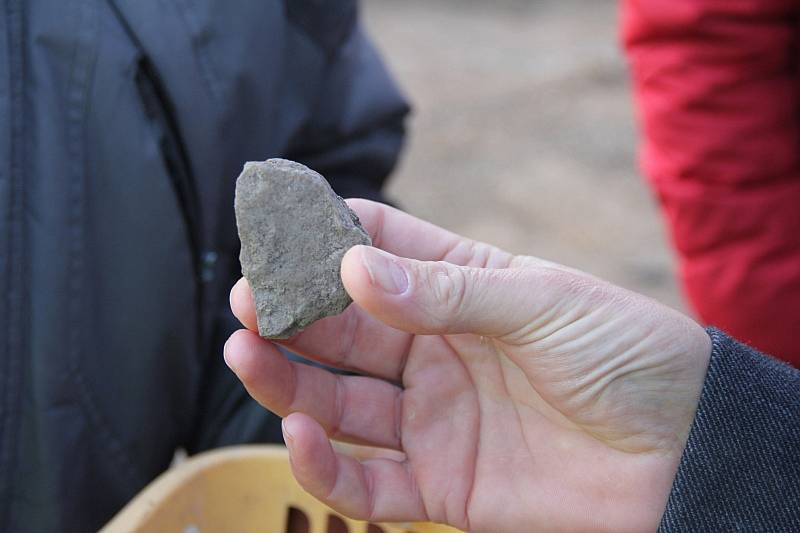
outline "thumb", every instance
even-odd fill
[[[378,249],[364,246],[355,246],[343,258],[341,275],[346,289],[355,302],[366,311],[388,325],[411,333],[422,334],[452,334],[469,333],[500,338],[519,330],[535,318],[536,286],[541,284],[536,269],[501,269],[464,267],[445,262],[420,261],[398,257]]]

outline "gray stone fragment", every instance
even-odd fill
[[[260,335],[265,338],[284,339],[293,336],[320,318],[341,313],[351,301],[340,280],[340,263],[346,251],[354,245],[371,245],[371,240],[355,215],[321,175],[298,163],[280,159],[271,159],[265,162],[247,162],[236,184],[235,210],[241,246],[240,258],[244,275],[253,291]]]

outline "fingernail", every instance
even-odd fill
[[[362,261],[373,285],[378,286],[387,293],[397,295],[404,293],[408,287],[408,277],[404,268],[398,264],[394,258],[383,252],[373,248],[364,248],[362,255]]]
[[[229,360],[228,353],[228,346],[230,341],[230,337],[225,343],[223,347],[223,358],[227,366],[232,370],[233,370],[233,368]]]
[[[294,438],[292,434],[288,431],[286,424],[286,419],[284,418],[281,422],[281,426],[284,439],[287,444],[291,444],[293,442]]]

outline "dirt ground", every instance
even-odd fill
[[[616,35],[616,3],[610,0],[492,0],[367,0],[363,3],[366,24],[414,107],[410,139],[404,159],[390,187],[390,195],[411,212],[457,232],[501,246],[513,252],[535,255],[582,269],[681,309],[685,308],[672,276],[672,259],[656,205],[636,168],[636,133],[626,71]]]

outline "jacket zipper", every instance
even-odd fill
[[[125,33],[140,53],[135,81],[146,112],[164,134],[160,141],[160,148],[179,206],[186,229],[190,249],[198,306],[203,302],[202,294],[204,271],[207,267],[203,263],[209,263],[209,254],[202,254],[203,241],[201,208],[195,180],[182,136],[179,129],[174,108],[159,73],[147,56],[144,47],[117,4],[116,0],[107,0],[106,2]],[[198,307],[199,327],[202,323],[200,307]]]
[[[160,79],[155,69],[146,57],[142,57],[139,62],[135,81],[147,114],[162,134],[159,139],[159,147],[178,202],[182,218],[186,227],[193,265],[195,280],[199,287],[202,281],[202,262],[207,259],[201,254],[202,246],[202,218],[196,184],[184,144],[177,125],[173,108]]]

